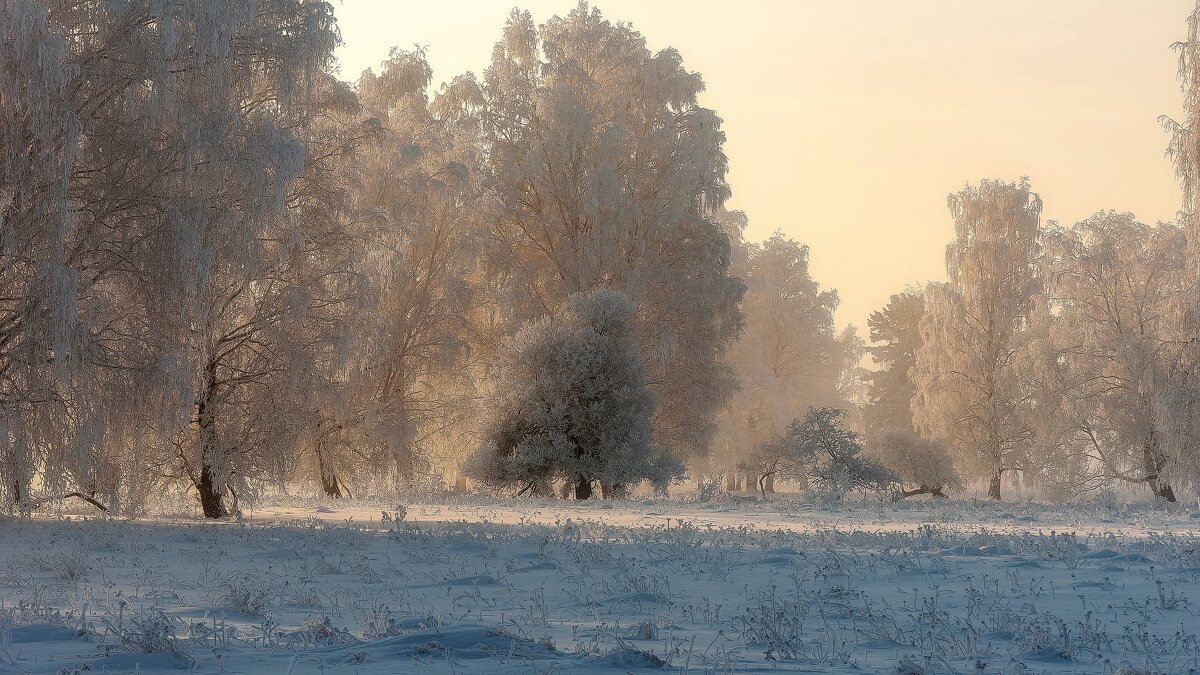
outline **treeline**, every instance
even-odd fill
[[[222,516],[263,491],[310,484],[329,496],[394,487],[443,470],[452,477],[494,422],[508,341],[525,325],[565,317],[571,297],[604,288],[621,294],[609,308],[629,305],[621,341],[634,348],[655,448],[674,466],[707,453],[719,413],[737,387],[724,355],[742,327],[743,282],[731,271],[731,241],[717,216],[729,194],[720,118],[696,102],[704,83],[671,48],[651,54],[640,34],[584,5],[539,26],[523,11],[510,15],[484,74],[457,76],[430,98],[431,71],[421,51],[393,51],[378,73],[367,71],[351,84],[336,79],[333,52],[340,40],[332,4],[305,0],[74,2],[15,0],[0,7],[0,488],[6,508],[24,510],[69,493],[109,508],[134,508],[172,488],[190,491],[208,516]],[[558,464],[524,469],[501,487],[528,490],[533,477],[562,473]],[[617,439],[627,455],[643,454],[650,441]]]
[[[982,483],[991,499],[1001,499],[1007,486],[1029,486],[1054,499],[1073,499],[1140,486],[1156,498],[1176,502],[1182,489],[1194,494],[1200,485],[1200,326],[1197,322],[1200,276],[1200,140],[1192,130],[1200,128],[1200,6],[1188,19],[1188,39],[1173,46],[1179,53],[1185,120],[1161,119],[1171,138],[1167,148],[1184,191],[1179,223],[1144,224],[1128,213],[1104,210],[1072,226],[1042,221],[1043,202],[1026,177],[1014,182],[987,180],[948,195],[956,236],[946,249],[947,281],[904,290],[868,319],[875,370],[863,374],[861,440],[874,460],[892,473],[882,476],[876,467],[862,467],[850,473],[878,486],[895,480],[901,495],[929,494],[940,497],[971,483]],[[738,467],[757,479],[765,494],[772,476],[798,473],[802,481],[815,475],[805,456],[771,441],[759,444]],[[771,433],[785,440],[801,427]]]
[[[869,435],[876,435],[907,471],[908,482],[936,489],[960,479],[987,481],[989,498],[1001,498],[1004,483],[1037,486],[1064,499],[1128,484],[1144,483],[1154,495],[1174,502],[1177,487],[1195,488],[1197,470],[1193,418],[1198,390],[1194,381],[1195,268],[1186,263],[1187,236],[1174,224],[1144,225],[1127,213],[1101,212],[1071,227],[1040,223],[1041,201],[1026,182],[985,181],[950,196],[957,236],[947,249],[948,281],[900,293],[870,319],[875,358],[883,367],[871,376],[865,419]]]
[[[951,197],[959,237],[947,253],[950,282],[899,296],[870,322],[879,372],[859,369],[865,347],[853,329],[835,330],[836,295],[811,279],[807,247],[778,234],[759,244],[745,240],[746,216],[723,207],[730,194],[720,117],[697,102],[704,83],[671,48],[652,53],[639,33],[585,5],[537,26],[528,13],[513,11],[482,75],[462,74],[428,94],[434,76],[421,51],[393,51],[380,70],[341,82],[332,53],[341,42],[332,4],[311,0],[101,1],[11,0],[0,6],[0,501],[4,510],[28,513],[46,501],[75,496],[107,510],[136,511],[166,494],[191,494],[207,517],[225,516],[267,491],[301,489],[337,497],[447,480],[507,494],[621,495],[640,482],[662,489],[686,475],[727,476],[731,486],[769,490],[775,477],[845,489],[905,485],[906,492],[941,494],[967,480],[1013,477],[1086,491],[1119,480],[1143,481],[1164,498],[1194,484],[1191,439],[1195,267],[1181,256],[1195,227],[1142,226],[1128,216],[1106,213],[1070,229],[1040,223],[1040,201],[1025,184],[983,183]],[[1187,198],[1193,201],[1198,152],[1184,121],[1174,145]]]

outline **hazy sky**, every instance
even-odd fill
[[[1044,218],[1071,224],[1102,208],[1130,211],[1146,222],[1173,219],[1180,201],[1157,116],[1178,116],[1181,104],[1172,42],[1182,39],[1193,0],[990,0],[603,0],[596,3],[609,19],[627,21],[644,34],[652,51],[671,45],[682,53],[686,67],[703,74],[708,90],[701,101],[724,118],[733,197],[730,207],[748,212],[751,238],[762,239],[777,229],[810,246],[814,278],[841,293],[838,323],[855,323],[865,332],[866,317],[906,285],[944,278],[944,249],[953,231],[945,197],[969,180],[1028,177],[1045,202]],[[426,45],[437,85],[466,70],[482,71],[513,3],[508,0],[442,0],[414,3],[391,0],[341,0],[337,9],[345,44],[339,53],[344,79],[379,64],[392,46]],[[522,2],[539,22],[575,7],[573,0]]]

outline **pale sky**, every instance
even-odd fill
[[[867,316],[909,284],[944,279],[944,251],[954,229],[945,204],[947,194],[982,178],[1016,179],[1027,174],[1045,202],[1044,218],[1071,224],[1102,208],[1129,211],[1149,223],[1174,219],[1179,203],[1178,188],[1164,150],[1168,139],[1156,119],[1163,113],[1177,118],[1182,104],[1171,43],[1182,39],[1193,0],[811,0],[602,0],[595,3],[609,19],[630,22],[655,50],[672,45],[681,52],[686,67],[702,74],[708,88],[701,101],[724,118],[734,208],[748,212],[751,238],[761,240],[777,229],[810,246],[814,278],[840,292],[839,324],[854,323],[865,334]],[[509,0],[444,0],[416,3],[387,0],[340,0],[336,7],[345,44],[338,54],[346,80],[383,61],[391,47],[427,46],[436,86],[467,70],[483,72],[513,2]],[[574,8],[574,0],[532,0],[519,4],[539,22]]]

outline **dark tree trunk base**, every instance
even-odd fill
[[[206,465],[202,467],[200,479],[196,485],[200,499],[203,513],[205,518],[223,518],[229,515],[228,511],[224,504],[223,495],[215,489],[211,468]]]
[[[988,499],[999,501],[1001,501],[1001,482],[1002,474],[998,473],[992,477],[990,481],[988,493]]]
[[[1175,503],[1177,500],[1175,495],[1171,486],[1167,484],[1163,484],[1158,492],[1158,496],[1168,502]]]
[[[321,478],[322,488],[326,497],[330,498],[341,499],[344,495],[340,484],[336,474],[331,473],[328,475],[322,474]]]
[[[758,478],[757,482],[758,490],[762,496],[764,500],[767,498],[767,490],[766,485],[769,475],[763,475]]]
[[[901,494],[906,498],[912,496],[927,494],[931,495],[936,498],[944,499],[948,498],[943,492],[940,487],[931,487],[923,485],[913,490],[901,490]]]
[[[575,486],[575,500],[584,500],[592,498],[592,492],[591,480],[581,476],[577,480]]]

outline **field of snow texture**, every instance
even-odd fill
[[[86,513],[0,520],[0,672],[9,673],[543,673],[641,672],[714,673],[785,671],[849,673],[1186,673],[1200,670],[1200,513],[1142,505],[1069,507],[963,502],[852,506],[828,510],[782,500],[763,504],[744,498],[718,503],[453,500],[396,506],[362,502],[290,501],[260,507],[240,522],[208,523],[185,517],[135,521],[97,519]]]

